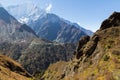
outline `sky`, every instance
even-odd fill
[[[93,31],[95,32],[98,28],[99,30],[100,24],[101,26],[102,21],[109,17],[114,11],[120,12],[120,0],[0,0],[0,2],[2,5],[2,6],[6,7],[10,5],[23,4],[21,3],[31,2],[38,5],[39,7],[43,8],[47,6],[46,10],[50,13],[53,13],[61,17],[74,23],[78,23],[80,26]]]

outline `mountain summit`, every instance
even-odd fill
[[[120,13],[118,12],[114,12],[109,18],[104,21],[103,22],[100,28],[101,30],[112,27],[120,26]]]

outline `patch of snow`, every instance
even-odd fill
[[[23,18],[25,17],[21,18],[18,20],[20,23],[28,23],[29,19],[30,18]]]

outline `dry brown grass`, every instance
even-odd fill
[[[0,80],[30,80],[30,78],[27,77],[27,76],[25,76],[28,73],[26,71],[23,70],[22,66],[19,63],[15,62],[15,61],[5,56],[2,55],[0,55]],[[19,68],[24,71],[20,71]],[[18,70],[18,71],[17,70]],[[28,75],[29,75],[29,74]],[[29,76],[30,77],[30,76]]]

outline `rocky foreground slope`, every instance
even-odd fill
[[[32,76],[26,71],[25,70],[20,64],[11,59],[6,56],[0,54],[0,80],[30,80],[30,77],[32,80]]]
[[[74,54],[75,54],[75,57],[73,59],[73,60],[66,62],[58,62],[49,66],[49,67],[46,71],[42,78],[42,80],[120,80],[120,13],[118,12],[114,12],[109,18],[104,21],[103,22],[99,30],[95,32],[93,36],[91,37],[87,36],[80,39],[78,46]]]

